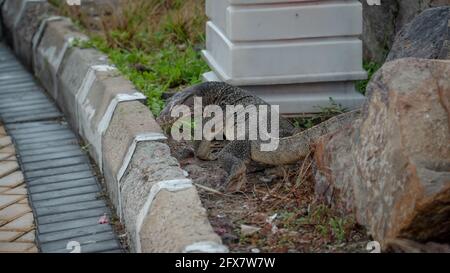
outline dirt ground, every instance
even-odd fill
[[[204,206],[207,210],[209,219],[216,233],[220,235],[224,243],[229,247],[231,252],[287,252],[291,253],[302,252],[366,252],[366,246],[370,239],[363,228],[357,225],[351,217],[340,214],[322,203],[315,200],[311,160],[306,160],[295,165],[275,168],[271,167],[251,167],[248,174],[249,181],[242,193],[226,194],[216,191],[219,185],[225,181],[227,174],[215,161],[203,161],[195,158],[191,142],[178,142],[169,140],[173,156],[178,159],[183,169],[187,171],[198,189]]]

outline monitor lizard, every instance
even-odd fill
[[[247,181],[246,175],[247,165],[252,161],[258,163],[277,166],[280,165],[292,164],[307,157],[310,153],[310,145],[321,136],[337,130],[348,124],[359,117],[359,111],[352,111],[334,117],[318,125],[299,133],[290,121],[280,116],[279,121],[279,145],[277,149],[273,151],[261,151],[262,140],[232,140],[224,146],[216,156],[212,155],[212,141],[204,140],[198,141],[194,141],[194,152],[197,157],[204,160],[218,160],[222,166],[229,175],[221,190],[228,192],[238,192]],[[194,97],[202,97],[203,106],[210,105],[218,105],[225,113],[226,105],[240,105],[244,106],[253,105],[270,105],[260,98],[251,94],[247,91],[221,82],[207,82],[192,86],[176,94],[170,99],[158,118],[159,123],[165,125],[173,124],[175,118],[171,117],[171,111],[177,105],[186,105],[192,109],[194,102]],[[270,123],[268,127],[270,131]]]

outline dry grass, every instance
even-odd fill
[[[313,164],[312,159],[309,157],[303,161],[291,166],[278,167],[276,171],[278,178],[268,184],[260,182],[258,177],[262,173],[248,173],[249,183],[239,194],[229,194],[217,193],[209,188],[205,189],[204,185],[198,187],[202,201],[207,209],[210,221],[214,229],[228,246],[232,252],[248,252],[254,249],[264,252],[363,252],[365,244],[368,239],[363,229],[350,217],[316,199],[314,192]],[[243,235],[240,228],[242,224],[260,228],[260,231],[250,235]],[[210,169],[204,164],[205,172],[212,173],[214,168]],[[205,180],[197,175],[191,179],[201,181]],[[216,180],[216,176],[211,179]]]
[[[82,8],[75,6],[59,5],[60,12],[76,20],[88,31],[94,34],[103,36],[110,47],[130,50],[137,49],[147,52],[151,52],[159,48],[169,44],[174,44],[181,45],[202,43],[204,39],[204,27],[206,20],[204,8],[204,1],[194,0],[117,0],[119,5],[113,6],[110,4],[94,3],[90,9],[89,6]],[[94,9],[98,18],[93,19],[92,15]]]

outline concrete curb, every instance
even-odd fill
[[[74,27],[69,19],[55,16],[53,10],[46,0],[5,0],[0,16],[3,20],[7,39],[13,46],[17,55],[28,67],[33,69],[36,76],[65,113],[69,122],[88,145],[89,151],[104,175],[109,196],[128,232],[131,249],[136,252],[228,252],[227,248],[223,246],[220,237],[213,231],[192,181],[186,177],[177,160],[171,156],[165,137],[148,108],[140,102],[147,98],[136,90],[132,83],[120,75],[117,69],[108,63],[108,57],[93,49],[83,49],[72,46],[75,40],[88,38]]]

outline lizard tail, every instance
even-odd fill
[[[258,162],[271,165],[285,165],[294,163],[307,157],[311,152],[311,145],[320,138],[320,137],[330,133],[335,132],[351,124],[352,122],[360,117],[360,113],[359,109],[354,111],[348,112],[334,117],[318,125],[289,137],[279,139],[279,145],[277,149],[273,151],[261,151],[261,143],[255,142],[252,143],[252,159]]]

